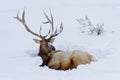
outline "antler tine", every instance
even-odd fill
[[[60,32],[59,32],[60,34],[63,30],[63,26],[62,21],[60,27]]]
[[[51,33],[50,37],[49,38],[50,40],[53,36],[54,37],[58,35],[63,31],[63,26],[61,21],[61,23],[59,33],[56,27],[56,30],[54,32],[54,20],[52,14],[50,9],[50,19],[44,11],[44,14],[47,20],[47,21],[42,23],[46,24],[50,23],[51,24],[51,28],[46,36],[44,37],[46,37]],[[52,32],[49,32],[51,31],[52,29]]]
[[[54,22],[53,17],[50,9],[51,20],[52,28],[52,33],[54,30]]]
[[[44,39],[44,38],[40,33],[40,35],[34,32],[30,29],[29,28],[26,23],[25,18],[25,9],[24,9],[22,14],[22,18],[20,18],[18,13],[17,12],[17,17],[13,17],[16,19],[24,25],[26,30],[30,33],[40,38]]]
[[[63,26],[62,21],[60,27],[59,33],[56,27],[56,29],[54,33],[55,34],[53,34],[48,38],[51,39],[53,37],[55,37],[60,34],[63,30]]]
[[[44,14],[47,20],[46,22],[42,22],[45,24],[50,23],[52,31],[53,34],[54,31],[54,22],[53,17],[51,12],[50,10],[50,14],[51,18],[49,18],[45,12],[44,10]]]
[[[41,34],[42,26],[40,24],[39,33],[40,34]]]

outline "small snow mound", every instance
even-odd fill
[[[38,50],[36,49],[37,50],[33,49],[30,49],[26,51],[27,54],[32,57],[37,57],[38,55]]]

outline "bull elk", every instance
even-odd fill
[[[66,51],[56,50],[54,46],[52,45],[51,45],[54,41],[56,36],[58,36],[63,30],[63,28],[62,21],[59,27],[59,31],[56,27],[56,29],[54,29],[54,20],[52,15],[50,11],[50,16],[49,18],[45,12],[44,13],[44,14],[46,18],[47,21],[43,22],[43,24],[50,24],[51,26],[48,32],[48,34],[43,36],[42,34],[41,36],[41,31],[42,29],[40,25],[40,34],[38,34],[32,31],[27,25],[25,19],[25,9],[22,14],[22,18],[21,19],[17,13],[17,17],[13,17],[23,24],[25,28],[28,32],[41,39],[42,40],[34,39],[33,39],[35,42],[40,44],[38,56],[40,56],[41,57],[43,62],[42,63],[40,66],[45,66],[45,65],[52,69],[61,70],[65,70],[70,69],[77,68],[78,65],[83,64],[88,64],[95,60],[93,56],[86,52],[81,51],[79,50],[75,50],[70,52]]]

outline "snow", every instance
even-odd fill
[[[120,48],[119,44],[120,40],[119,34],[120,36],[120,1],[118,0],[68,0],[34,0],[1,0],[0,3],[0,49],[0,80],[51,80],[49,79],[58,80],[112,80],[119,80],[120,78],[120,62],[119,64],[120,58]],[[49,14],[49,10],[50,8],[55,19],[55,25],[58,26],[62,20],[64,28],[63,32],[58,36],[56,38],[54,43],[53,43],[56,47],[57,49],[66,50],[73,50],[77,49],[89,52],[91,54],[95,57],[97,61],[87,65],[79,65],[77,69],[70,70],[64,71],[53,70],[48,68],[47,66],[43,67],[39,67],[39,66],[42,62],[41,58],[37,56],[36,55],[38,51],[39,45],[33,42],[32,38],[36,38],[25,30],[22,24],[21,24],[16,20],[12,18],[16,16],[18,9],[20,15],[25,7],[26,11],[26,18],[27,22],[31,29],[35,32],[39,32],[39,27],[41,23],[45,19],[42,11],[46,11],[47,14]],[[86,16],[88,16],[92,21],[95,24],[101,22],[105,23],[104,24],[105,33],[99,36],[80,33],[80,26],[76,19],[80,18]],[[42,33],[44,34],[45,29]],[[42,25],[43,27],[46,26]]]

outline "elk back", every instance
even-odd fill
[[[83,64],[90,64],[90,62],[94,61],[94,60],[93,56],[89,54],[86,52],[84,52],[79,50],[75,50],[71,52],[67,52],[61,51],[62,52],[51,53],[50,62],[49,60],[48,67],[50,68],[58,70],[65,70],[70,69],[77,68],[78,65]]]
[[[95,61],[94,57],[87,52],[84,52],[79,50],[75,50],[72,52],[71,59],[71,70],[73,68],[77,68],[78,65],[83,64],[89,64],[93,61]]]
[[[51,53],[51,58],[48,64],[48,67],[53,69],[57,69],[57,70],[61,69],[65,70],[70,68],[71,63],[70,58],[72,53],[67,53],[69,52],[60,51],[62,52]]]

